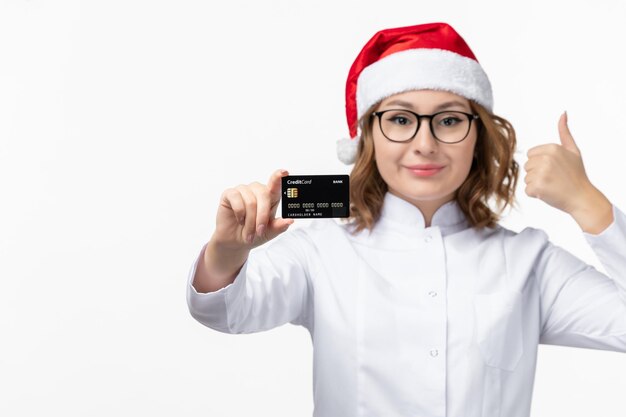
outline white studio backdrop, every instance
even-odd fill
[[[239,1],[235,2],[127,0],[89,1],[1,0],[0,17],[0,416],[306,416],[312,413],[312,347],[307,330],[290,325],[251,335],[225,335],[202,326],[189,315],[184,297],[188,270],[214,227],[219,196],[227,187],[258,181],[265,183],[274,169],[285,168],[292,174],[347,174],[350,168],[337,160],[334,142],[348,133],[344,113],[344,83],[350,65],[364,43],[379,29],[438,21],[449,22],[466,39],[493,82],[496,112],[511,121],[517,130],[520,150],[516,158],[522,167],[529,147],[558,140],[557,123],[561,111],[568,110],[571,130],[581,150],[589,177],[619,208],[626,209],[623,175],[626,137],[626,66],[624,55],[626,4],[618,0],[587,2],[414,1]],[[625,415],[626,359],[621,353],[540,345],[532,416],[621,416]],[[574,221],[563,213],[525,195],[522,170],[518,190],[520,209],[512,211],[502,224],[517,231],[527,226],[545,229],[553,241],[601,269]],[[306,226],[303,219],[291,227]]]

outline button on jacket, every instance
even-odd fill
[[[213,293],[198,293],[191,285],[199,258],[192,264],[187,283],[187,301],[191,315],[203,325],[224,333],[249,333],[267,330],[288,323],[304,326],[310,333],[313,345],[313,367],[314,417],[529,417],[538,343],[626,352],[626,216],[613,205],[614,222],[597,236],[582,232],[607,272],[607,276],[549,241],[545,232],[529,227],[517,233],[500,226],[478,230],[471,227],[455,201],[441,205],[427,228],[419,208],[387,192],[380,219],[371,232],[366,229],[353,236],[349,234],[350,226],[331,219],[320,219],[303,228],[289,230],[263,246],[253,249],[233,283]]]

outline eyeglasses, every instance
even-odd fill
[[[473,114],[457,111],[445,111],[439,112],[429,115],[420,115],[412,111],[400,109],[391,109],[372,113],[372,117],[378,117],[380,129],[385,137],[389,140],[395,142],[407,142],[413,139],[419,130],[421,118],[429,118],[429,124],[431,132],[434,138],[441,142],[450,144],[460,142],[466,138],[470,130],[472,121],[479,118],[478,114]]]

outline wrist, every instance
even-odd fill
[[[612,204],[604,194],[594,186],[589,183],[587,187],[579,193],[578,203],[575,206],[569,213],[585,233],[598,234],[605,230],[613,221],[613,209]]]
[[[247,258],[247,254],[237,253],[232,251],[220,252],[220,249],[215,248],[214,242],[209,241],[205,247],[203,257],[198,263],[196,273],[192,284],[198,293],[208,293],[216,291],[232,283],[243,266]]]
[[[247,248],[233,247],[229,245],[226,245],[212,238],[211,238],[206,246],[204,254],[204,260],[206,265],[210,265],[213,273],[217,273],[221,274],[226,273],[232,273],[233,269],[241,267],[249,255],[250,250]]]

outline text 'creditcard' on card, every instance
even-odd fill
[[[322,218],[349,217],[349,175],[291,175],[282,177],[282,218]]]

